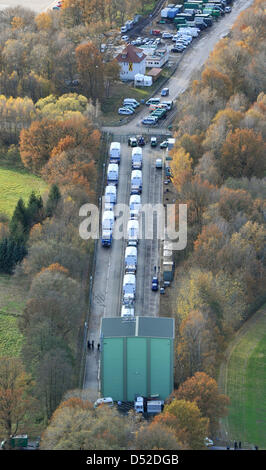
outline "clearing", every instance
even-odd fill
[[[19,330],[17,325],[18,319],[21,314],[25,304],[25,287],[22,286],[20,281],[19,281],[12,276],[6,275],[0,275],[0,357],[2,356],[16,357],[20,355],[21,348],[23,340],[23,337]]]
[[[245,442],[259,446],[259,448],[266,448],[266,436],[265,432],[266,418],[266,370],[265,366],[266,346],[266,307],[264,306],[246,322],[237,334],[236,338],[232,342],[227,351],[227,360],[222,366],[220,371],[219,384],[222,390],[230,399],[229,416],[221,422],[227,439]]]
[[[11,169],[0,167],[0,213],[4,213],[11,217],[19,198],[23,198],[24,202],[27,203],[29,196],[32,191],[36,191],[36,193],[42,194],[48,186],[42,179],[36,176],[31,174],[24,170],[15,169]]]

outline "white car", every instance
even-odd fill
[[[162,39],[171,39],[173,36],[174,35],[168,32],[164,32],[163,34],[162,32]]]
[[[96,408],[100,405],[103,404],[107,404],[112,407],[114,404],[113,399],[111,397],[107,397],[105,398],[99,398],[95,401],[94,406],[94,408]]]
[[[126,35],[125,35],[121,37],[121,40],[126,41],[130,40],[128,39],[130,38]]]
[[[204,439],[204,443],[206,447],[212,447],[214,444],[212,440],[207,437]]]
[[[131,115],[135,112],[133,110],[129,108],[123,107],[124,108],[119,108],[118,113],[118,114],[123,115]]]
[[[225,13],[230,13],[232,11],[230,6],[226,6],[225,9]]]

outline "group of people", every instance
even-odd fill
[[[90,350],[94,350],[94,340],[91,341],[91,343],[89,339],[88,341],[88,349]],[[100,351],[100,343],[98,343],[97,346],[97,350]]]

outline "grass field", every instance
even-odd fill
[[[225,373],[225,385],[224,390],[230,399],[230,403],[229,414],[226,420],[226,426],[229,439],[245,442],[256,445],[266,450],[266,369],[265,364],[266,350],[266,307],[257,313],[255,321],[251,321],[250,326],[244,330],[244,333],[239,335],[231,350]]]
[[[16,170],[0,167],[0,213],[4,213],[11,216],[19,198],[23,198],[26,203],[30,194],[33,190],[41,194],[44,192],[47,187],[46,183],[42,179],[27,172],[22,170]]]
[[[0,275],[0,357],[6,356],[10,356],[14,357],[19,356],[23,340],[23,338],[17,326],[18,319],[21,314],[25,304],[25,289],[12,276]]]

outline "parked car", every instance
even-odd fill
[[[169,94],[169,88],[163,88],[161,91],[161,96],[168,96]]]
[[[163,166],[162,160],[163,159],[159,158],[157,159],[156,160],[156,165],[155,163],[156,169],[162,169],[162,164]]]
[[[224,13],[230,13],[232,10],[230,6],[226,6],[224,11],[226,12]]]
[[[163,149],[168,147],[168,141],[166,140],[160,143],[160,148]]]
[[[150,143],[151,145],[151,147],[156,147],[157,145],[157,138],[155,137],[151,137]]]
[[[168,32],[163,32],[162,34],[162,38],[165,39],[171,39],[173,36],[174,35]]]
[[[151,117],[149,116],[145,118],[141,121],[143,125],[156,125],[158,121],[158,118],[156,117]]]
[[[132,105],[128,104],[124,104],[123,107],[129,109],[133,111],[134,114],[135,110],[135,109]]]
[[[118,113],[118,114],[123,115],[131,115],[135,112],[133,110],[125,107],[121,108],[119,108]]]
[[[213,441],[207,437],[204,439],[204,443],[206,447],[210,447],[214,445]]]
[[[129,39],[129,36],[125,35],[124,34],[121,38],[121,40],[126,41],[130,40]]]
[[[184,51],[185,47],[181,45],[178,45],[174,46],[171,50],[171,52],[176,53],[182,53]]]

